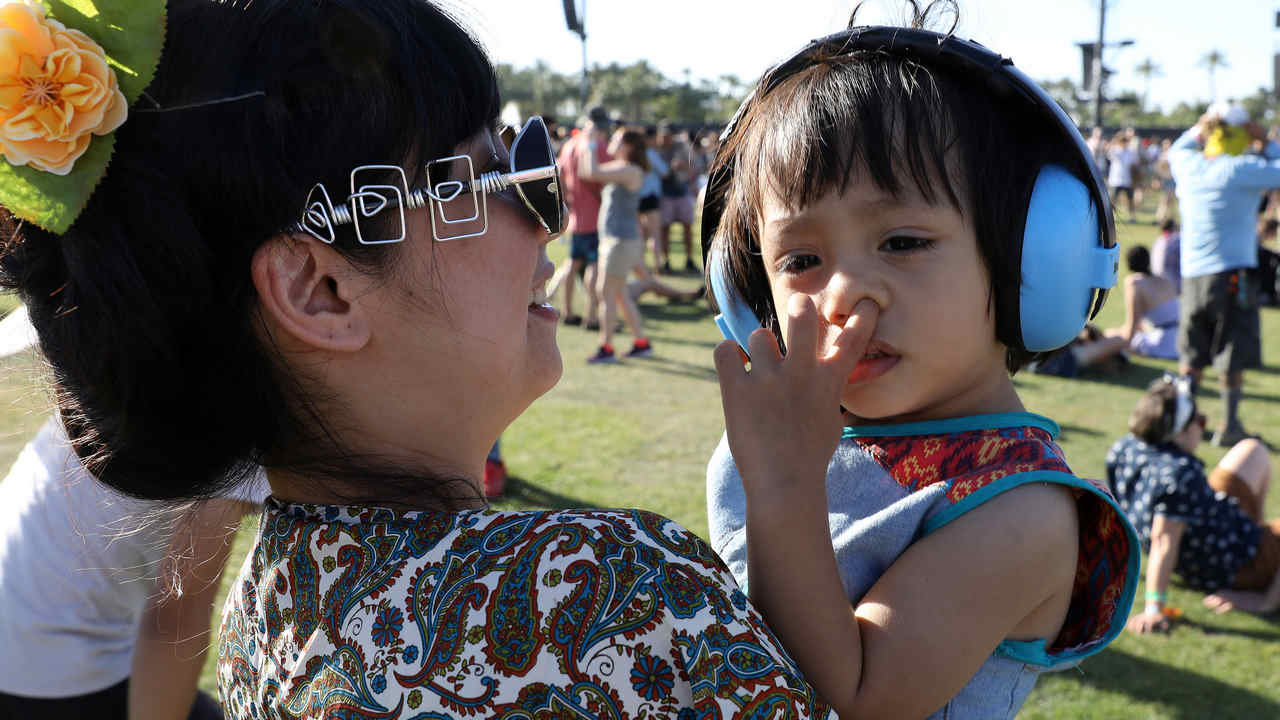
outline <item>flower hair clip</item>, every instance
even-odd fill
[[[114,146],[114,132],[126,119],[131,105],[152,81],[164,43],[165,0],[51,0],[47,2],[0,0],[0,153],[6,162],[0,163],[0,203],[16,216],[60,235],[69,228],[106,172]]]

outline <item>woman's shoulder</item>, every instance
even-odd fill
[[[316,701],[324,705],[359,698],[363,708],[408,706],[419,712],[437,709],[441,697],[414,691],[447,672],[455,695],[479,699],[472,712],[499,718],[518,708],[534,715],[567,701],[580,716],[618,716],[647,705],[659,716],[675,717],[689,711],[735,714],[733,702],[770,696],[795,718],[818,716],[824,711],[765,625],[704,542],[670,518],[639,510],[576,510],[474,511],[459,513],[364,513],[361,522],[317,521],[270,563],[262,556],[246,567],[227,607],[220,667],[223,694],[233,706],[256,703],[262,689],[284,678],[310,677],[339,661],[348,665]],[[309,684],[291,683],[274,702],[301,702]],[[575,704],[588,694],[604,704],[594,708]],[[265,663],[262,654],[282,647],[281,655]],[[718,688],[716,693],[696,693],[697,687]],[[266,531],[259,547],[272,541]]]

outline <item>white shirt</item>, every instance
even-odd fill
[[[127,498],[97,481],[79,463],[58,420],[50,419],[24,448],[0,489],[0,692],[38,698],[67,697],[95,692],[115,685],[129,676],[139,621],[154,590],[171,533],[174,514],[169,505]],[[262,476],[238,490],[234,499],[259,503],[270,493]]]
[[[1108,185],[1112,187],[1133,187],[1133,169],[1139,159],[1137,153],[1127,148],[1112,151],[1109,155]]]

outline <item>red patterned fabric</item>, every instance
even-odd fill
[[[947,433],[892,437],[857,437],[857,441],[902,486],[913,493],[938,483],[946,483],[946,496],[953,505],[963,504],[973,493],[1004,478],[1023,473],[1043,471],[1071,474],[1061,449],[1053,440],[1052,435],[1039,427],[1020,426]],[[1073,597],[1061,632],[1049,652],[1079,651],[1106,640],[1124,595],[1130,556],[1135,550],[1119,513],[1105,498],[1111,496],[1104,485],[1087,480],[1096,492],[1075,489],[1080,531],[1078,560]]]

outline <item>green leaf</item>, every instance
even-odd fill
[[[131,105],[151,82],[161,57],[164,44],[166,9],[165,0],[45,0],[50,16],[68,27],[80,30],[102,46],[116,71],[120,89]]]
[[[114,134],[93,137],[86,151],[76,162],[71,172],[63,176],[37,170],[29,166],[15,166],[0,160],[0,204],[22,219],[32,222],[49,231],[60,234],[65,232],[84,208],[93,191],[104,175],[111,158],[114,144]]]
[[[165,23],[165,0],[45,0],[49,17],[84,33],[102,46],[115,70],[121,91],[131,105],[152,81],[163,50]],[[26,166],[18,167],[0,161],[0,203],[19,217],[57,234],[65,233],[84,208],[93,191],[104,176],[111,159],[114,145],[114,134],[92,137],[89,146],[68,175],[59,176]]]

